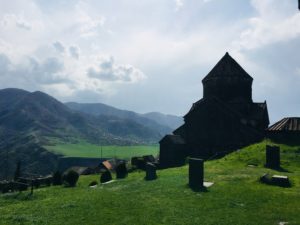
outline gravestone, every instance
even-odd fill
[[[120,163],[116,168],[116,178],[118,179],[122,179],[126,177],[127,177],[128,173],[126,166],[126,163]]]
[[[204,174],[204,160],[202,159],[194,158],[190,158],[189,161],[189,184],[190,188],[195,189],[193,190],[198,190],[203,188]]]
[[[132,166],[136,166],[137,168],[138,158],[139,157],[132,157],[131,160],[131,164]]]
[[[100,181],[101,183],[105,183],[112,180],[112,178],[111,174],[107,169],[105,172],[101,174]]]
[[[290,187],[291,185],[291,184],[288,177],[287,176],[277,175],[273,175],[271,179],[273,185],[275,185],[283,187]]]
[[[280,168],[280,147],[278,146],[274,146],[266,145],[266,167],[271,168]]]
[[[146,180],[153,180],[157,179],[156,168],[157,167],[153,164],[148,162],[148,164],[147,162],[145,167],[146,173],[145,181]]]

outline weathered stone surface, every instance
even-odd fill
[[[111,174],[107,169],[105,172],[101,174],[100,181],[101,183],[105,183],[112,180],[112,178]]]
[[[150,163],[146,163],[146,168],[145,166],[146,174],[145,180],[153,180],[157,179],[156,168],[156,166],[154,164]]]
[[[118,179],[122,179],[126,177],[127,177],[128,173],[126,166],[126,163],[119,163],[121,164],[117,165],[116,170],[116,178]]]
[[[202,159],[194,158],[190,158],[189,161],[189,184],[190,188],[197,190],[201,189],[203,188],[204,174],[204,160]]]
[[[272,146],[266,145],[266,167],[271,168],[280,168],[280,147],[278,146]]]

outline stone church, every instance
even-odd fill
[[[203,98],[193,104],[190,110],[184,117],[184,124],[175,130],[172,135],[165,136],[160,142],[160,164],[162,168],[177,166],[184,164],[186,156],[199,157],[206,159],[218,157],[252,143],[259,141],[264,138],[265,130],[269,124],[269,119],[267,106],[266,102],[258,103],[253,102],[252,97],[252,85],[253,79],[227,52],[223,57],[208,74],[202,81],[203,85]]]

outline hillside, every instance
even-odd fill
[[[140,114],[132,111],[124,110],[119,109],[102,103],[81,103],[69,102],[64,104],[70,107],[68,108],[78,111],[94,115],[109,115],[114,116],[125,119],[129,119],[141,124],[152,129],[158,130],[160,132],[165,134],[170,132],[178,127],[183,124],[183,118],[177,116],[171,115],[166,115],[161,113],[155,112],[148,113],[144,114]]]
[[[93,144],[112,145],[131,145],[156,143],[164,134],[145,126],[132,120],[124,118],[120,118],[113,115],[103,115],[95,116],[72,110],[54,98],[40,91],[32,92],[12,88],[0,90],[0,156],[3,160],[0,163],[0,178],[7,174],[12,174],[17,161],[22,160],[25,170],[32,172],[36,172],[47,173],[51,172],[50,168],[54,169],[56,160],[58,156],[48,151],[42,146],[49,145],[55,145],[57,142],[62,143],[76,143],[82,141]]]
[[[28,193],[0,195],[0,212],[1,216],[0,224],[87,224],[167,224],[171,224],[232,225],[274,225],[286,221],[290,225],[299,225],[300,217],[299,201],[300,197],[300,146],[281,145],[282,153],[282,167],[289,172],[282,172],[264,168],[265,142],[252,145],[218,160],[209,161],[205,163],[205,180],[215,184],[204,192],[193,192],[187,187],[188,179],[188,166],[158,171],[158,179],[154,181],[144,181],[144,172],[136,172],[130,173],[128,178],[89,189],[88,184],[94,180],[100,181],[98,176],[81,176],[78,186],[74,188],[53,187],[36,190],[33,196],[29,197]],[[266,173],[288,175],[292,182],[292,188],[284,188],[263,184],[258,181],[259,177]],[[258,164],[255,166],[248,166],[248,164]]]

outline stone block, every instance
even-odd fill
[[[204,178],[204,160],[202,159],[194,158],[190,158],[189,161],[189,184],[190,188],[197,190],[201,189],[205,186],[203,186]]]

